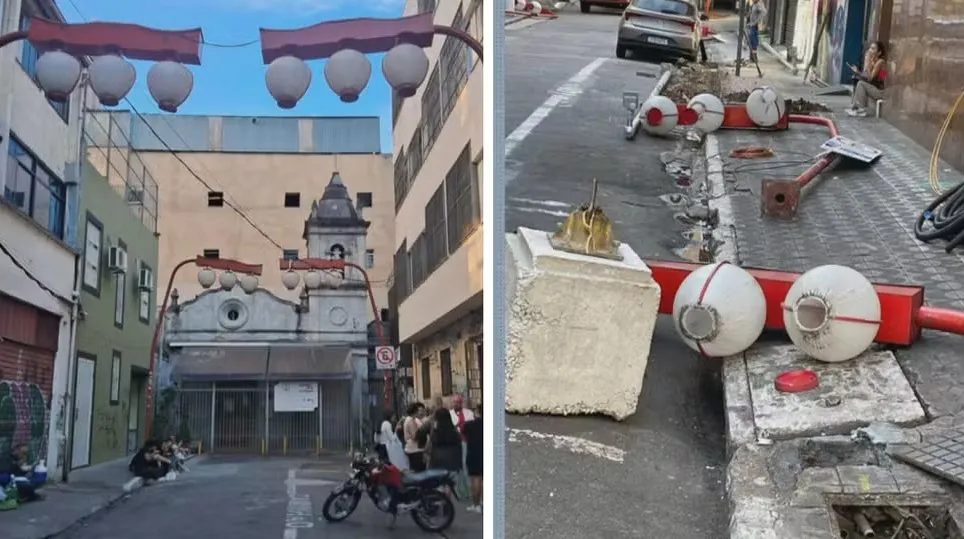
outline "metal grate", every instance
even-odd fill
[[[964,487],[964,430],[954,429],[940,434],[929,436],[921,443],[898,448],[893,451],[894,457],[914,466],[960,485]]]

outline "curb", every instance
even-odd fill
[[[628,140],[634,140],[639,130],[642,123],[641,117],[642,107],[645,100],[640,103],[640,107],[637,111],[629,125],[625,126],[625,138]],[[673,74],[673,69],[669,68],[663,72],[647,99],[660,94],[668,84]]]

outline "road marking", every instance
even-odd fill
[[[626,452],[616,447],[576,437],[536,432],[528,429],[514,429],[508,428],[509,442],[519,442],[521,437],[550,442],[557,449],[564,449],[576,454],[583,454],[597,457],[620,463],[624,462]]]
[[[561,208],[568,208],[572,205],[564,202],[549,200],[539,200],[526,198],[514,197],[510,197],[509,200],[526,204],[540,205],[543,206]]]
[[[309,495],[298,495],[297,490],[297,486],[301,480],[297,478],[297,469],[290,469],[285,482],[288,499],[285,518],[285,528],[283,534],[283,539],[297,539],[299,530],[304,529],[313,528],[314,524],[314,520],[312,503]]]
[[[548,99],[531,113],[527,118],[506,137],[505,148],[505,157],[508,158],[517,146],[558,106],[575,100],[584,92],[586,84],[591,76],[609,58],[597,58],[583,68],[576,74],[554,90]]]
[[[518,211],[528,213],[540,213],[548,215],[555,217],[568,217],[570,214],[567,212],[559,210],[553,210],[541,208],[532,207],[528,207],[512,206],[511,209],[513,211]]]

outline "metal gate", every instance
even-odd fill
[[[351,381],[319,381],[319,408],[309,412],[275,412],[274,407],[274,386],[264,382],[218,382],[183,384],[179,391],[179,422],[192,440],[200,442],[204,451],[224,453],[237,453],[274,455],[319,453],[323,451],[347,451],[358,443],[358,429],[353,422]]]

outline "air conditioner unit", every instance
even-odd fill
[[[113,246],[109,248],[108,264],[109,270],[115,273],[126,273],[128,268],[128,257],[125,249],[117,246]]]
[[[142,265],[139,270],[138,283],[138,287],[140,290],[151,291],[154,287],[153,274],[151,269],[147,267]]]

